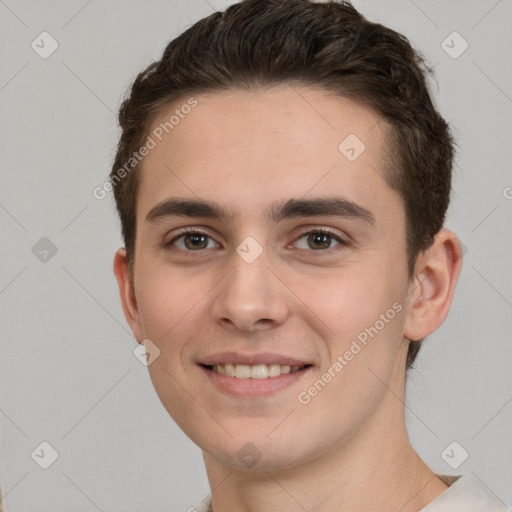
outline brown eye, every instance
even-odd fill
[[[208,236],[203,234],[188,234],[184,236],[184,244],[186,248],[191,250],[202,249],[206,248],[208,244]]]
[[[322,230],[314,230],[304,233],[296,242],[296,247],[302,249],[320,251],[325,251],[339,245],[348,245],[340,237],[333,233]]]
[[[321,249],[326,249],[330,247],[332,240],[331,235],[324,233],[316,232],[318,233],[310,233],[307,239],[309,248],[316,250]]]
[[[190,252],[213,248],[217,247],[218,245],[210,236],[202,232],[190,231],[177,236],[164,246],[168,249],[177,248],[181,250]]]

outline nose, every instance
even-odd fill
[[[218,286],[212,307],[215,320],[225,328],[235,329],[246,332],[270,329],[282,324],[289,315],[289,308],[287,290],[282,282],[270,268],[263,253],[255,262],[248,263],[235,253],[232,259],[232,268]]]

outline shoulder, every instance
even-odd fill
[[[190,511],[188,512],[208,512],[212,509],[210,509],[211,501],[211,495],[208,495],[199,505],[194,508],[190,509]]]
[[[476,481],[470,475],[453,476],[441,475],[437,475],[450,486],[433,501],[419,512],[481,512],[484,510],[487,512],[511,512],[502,501],[497,498],[492,496]]]
[[[483,512],[512,512],[512,509],[507,508],[503,502],[487,493],[481,485],[468,475],[457,476],[437,475],[450,486],[447,490],[440,495],[432,502],[422,509],[420,512]],[[190,512],[210,512],[211,496],[209,496]]]

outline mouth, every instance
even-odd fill
[[[276,363],[272,364],[260,364],[252,365],[228,363],[224,364],[216,364],[212,365],[200,364],[207,370],[225,376],[238,379],[270,379],[293,373],[300,372],[312,366],[311,364],[298,365],[294,366]]]
[[[314,365],[293,359],[281,357],[273,357],[269,354],[250,357],[234,356],[231,354],[199,363],[198,367],[206,378],[212,389],[226,395],[240,399],[246,399],[268,397],[293,386],[300,381],[314,370]],[[306,386],[303,381],[302,387]],[[277,363],[276,359],[281,359]]]

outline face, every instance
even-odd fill
[[[136,302],[129,320],[138,342],[148,338],[161,352],[148,368],[160,401],[187,435],[211,457],[231,467],[246,467],[256,461],[260,468],[283,468],[307,462],[349,442],[365,425],[377,425],[390,411],[388,387],[399,387],[404,377],[407,346],[403,338],[409,287],[406,259],[404,206],[401,199],[384,180],[384,124],[371,110],[323,91],[286,87],[260,92],[229,92],[197,96],[198,105],[144,158],[137,205],[137,228],[133,290]],[[155,122],[155,128],[171,116],[167,114]]]

